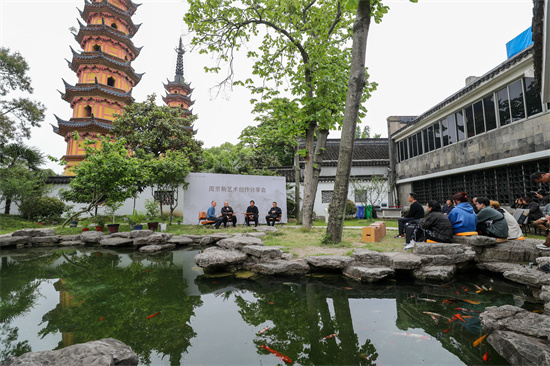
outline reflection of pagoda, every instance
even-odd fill
[[[132,88],[140,81],[142,74],[136,74],[130,63],[139,55],[140,49],[136,48],[131,39],[140,27],[133,24],[131,18],[139,4],[135,4],[130,0],[95,0],[91,2],[85,0],[85,8],[80,13],[86,25],[80,23],[80,29],[75,38],[79,43],[83,51],[79,53],[73,50],[73,59],[68,66],[78,75],[78,83],[73,86],[64,81],[65,93],[61,93],[62,99],[68,101],[74,113],[69,120],[63,120],[56,116],[58,125],[53,131],[64,137],[67,144],[66,155],[62,158],[68,162],[63,175],[73,175],[69,168],[84,160],[82,141],[76,141],[73,135],[76,131],[81,138],[97,139],[98,134],[106,134],[110,129],[115,114],[121,114],[124,106],[131,104],[134,100],[131,95]]]
[[[176,70],[174,80],[164,84],[167,94],[162,100],[169,106],[175,108],[183,108],[185,115],[190,115],[193,113],[188,108],[195,103],[190,98],[193,89],[190,88],[190,84],[186,83],[185,82],[183,74],[183,55],[185,52],[182,45],[182,41],[180,37],[179,46],[176,50],[177,54]]]

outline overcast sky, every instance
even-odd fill
[[[362,123],[371,126],[371,131],[387,137],[386,118],[391,115],[419,115],[464,86],[465,78],[472,75],[479,76],[506,60],[506,43],[531,25],[532,15],[532,0],[421,0],[416,4],[403,0],[383,1],[391,9],[380,24],[371,24],[367,49],[367,65],[372,80],[380,85],[366,105],[368,112]],[[33,129],[31,140],[26,142],[41,149],[44,153],[59,158],[65,154],[66,144],[63,138],[53,132],[50,124],[56,125],[55,115],[67,120],[73,115],[69,104],[62,100],[57,90],[64,92],[62,78],[74,85],[77,81],[76,75],[68,67],[65,59],[71,60],[72,56],[69,46],[82,51],[68,28],[78,27],[79,9],[84,9],[84,0],[0,0],[0,44],[22,54],[30,65],[30,75],[35,90],[33,98],[44,103],[47,108],[45,120],[40,128]],[[133,97],[139,102],[156,92],[158,105],[164,93],[163,82],[174,77],[176,58],[175,48],[180,36],[184,36],[184,45],[189,43],[190,38],[182,18],[187,8],[186,2],[179,0],[133,0],[141,5],[133,16],[134,24],[143,24],[133,39],[134,45],[144,48],[132,65],[138,73],[146,72],[139,84],[133,89]],[[237,86],[233,91],[214,98],[211,89],[223,75],[204,74],[203,66],[212,63],[212,58],[189,51],[184,57],[184,72],[186,80],[192,87],[193,111],[199,118],[195,124],[198,139],[203,141],[205,147],[218,146],[225,142],[237,143],[239,134],[246,126],[255,124],[247,90]],[[250,64],[244,57],[236,66],[236,77],[247,78]],[[48,167],[60,174],[63,169],[51,162]],[[339,138],[339,132],[331,132],[329,138]]]

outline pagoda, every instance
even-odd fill
[[[177,53],[176,68],[175,76],[173,81],[168,80],[168,84],[163,84],[167,94],[162,100],[169,106],[175,108],[182,108],[184,115],[190,115],[193,113],[188,108],[195,103],[190,98],[192,90],[189,83],[185,83],[183,68],[183,56],[185,52],[182,45],[182,41],[180,37],[179,43],[179,47],[175,49]]]
[[[78,78],[77,85],[72,85],[63,80],[65,93],[60,92],[62,99],[68,102],[73,110],[72,117],[67,121],[56,116],[58,126],[53,126],[54,132],[64,137],[67,144],[66,154],[62,159],[66,161],[64,175],[74,175],[70,168],[84,159],[83,139],[97,140],[99,135],[109,133],[115,114],[121,114],[124,107],[134,102],[131,92],[133,87],[140,81],[143,74],[137,74],[131,66],[131,62],[139,55],[141,48],[136,48],[131,39],[139,29],[139,25],[134,25],[131,18],[140,4],[135,4],[130,0],[85,0],[85,5],[80,14],[86,25],[78,21],[80,28],[75,37],[83,51],[77,52],[71,48],[73,56],[71,61],[67,60],[69,68],[75,72]],[[78,139],[73,135],[78,132]]]

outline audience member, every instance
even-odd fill
[[[492,207],[488,198],[484,197],[478,197],[476,201],[476,205],[478,208],[479,212],[477,216],[477,228],[480,233],[487,236],[496,237],[498,242],[506,241],[508,237],[508,226],[503,213],[499,212]]]
[[[223,221],[224,227],[226,227],[228,221],[232,222],[234,228],[235,226],[236,228],[237,218],[231,206],[230,207],[227,201],[224,202],[224,207],[222,207],[221,212],[223,216]]]
[[[407,200],[411,203],[410,208],[408,214],[398,220],[398,231],[399,229],[398,235],[394,238],[405,238],[405,226],[408,224],[417,223],[419,219],[424,218],[424,210],[421,204],[417,202],[415,193],[410,193]]]
[[[251,199],[250,204],[251,205],[247,208],[245,217],[245,221],[248,227],[249,225],[250,227],[250,221],[254,221],[255,225],[256,228],[258,224],[259,213],[258,209],[255,205],[255,201]]]
[[[472,207],[468,201],[468,198],[466,192],[459,192],[452,196],[455,207],[447,216],[452,225],[454,234],[476,232],[477,218]]]
[[[525,197],[521,200],[523,200],[524,209],[528,209],[529,211],[527,218],[527,224],[531,223],[543,217],[539,204],[536,202],[530,197]]]
[[[452,225],[448,218],[441,211],[441,207],[437,201],[431,200],[427,204],[428,215],[425,219],[421,219],[418,225],[420,229],[424,231],[424,236],[425,240],[430,240],[438,242],[450,243],[452,241],[453,231]]]
[[[546,205],[542,211],[542,216],[541,218],[534,221],[533,224],[536,227],[542,229],[540,230],[544,230],[547,236],[550,230],[550,203]]]
[[[269,227],[271,222],[271,226],[274,226],[276,221],[281,218],[282,214],[282,210],[278,207],[277,206],[277,202],[273,202],[273,207],[268,211],[268,215],[266,217],[266,222]]]
[[[215,212],[215,208],[217,204],[216,201],[212,201],[210,206],[207,211],[207,220],[214,221],[216,221],[215,222],[214,226],[217,230],[223,221],[223,218],[221,214],[216,216]]]
[[[532,183],[537,184],[549,184],[550,182],[550,173],[538,172],[536,172],[531,175],[531,179]]]
[[[515,218],[506,210],[501,207],[499,202],[491,200],[490,204],[494,209],[503,214],[507,224],[508,228],[508,239],[513,240],[523,238],[523,234],[521,228]]]
[[[445,204],[442,208],[441,211],[444,215],[448,215],[452,210],[455,207],[451,199],[448,199]]]
[[[520,197],[515,200],[515,201],[511,206],[511,208],[516,209],[523,209],[523,197]]]

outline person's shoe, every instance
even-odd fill
[[[509,239],[505,238],[497,238],[496,241],[498,243],[502,243],[507,241]]]
[[[550,246],[547,246],[543,244],[539,244],[535,246],[537,247],[536,248],[543,250],[550,250]]]
[[[405,251],[406,250],[414,248],[415,244],[411,242],[411,243],[404,246]]]
[[[403,238],[406,236],[402,234],[400,234],[393,237],[396,238]]]

